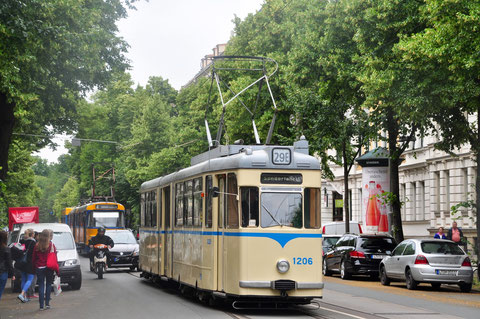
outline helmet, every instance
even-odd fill
[[[99,227],[97,231],[97,234],[103,233],[104,235],[105,231],[105,228],[103,227]]]

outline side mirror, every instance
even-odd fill
[[[212,197],[214,197],[214,198],[219,196],[219,188],[217,187],[213,187],[212,190]]]

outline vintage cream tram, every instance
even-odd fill
[[[145,182],[141,186],[141,216],[139,265],[143,278],[172,281],[195,292],[200,299],[219,298],[232,301],[236,307],[242,307],[242,303],[261,302],[307,304],[314,298],[322,296],[323,281],[322,272],[322,250],[320,222],[321,171],[318,159],[308,154],[308,143],[303,137],[292,146],[252,145],[235,145],[219,146],[193,158],[189,167],[174,173]]]

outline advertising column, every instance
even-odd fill
[[[388,171],[388,151],[383,148],[377,148],[369,152],[358,158],[357,161],[362,167],[362,215],[364,223],[363,227],[365,233],[391,233],[391,211],[389,207],[382,198],[382,194],[390,191],[390,183]]]

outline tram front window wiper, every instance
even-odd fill
[[[269,214],[273,221],[275,221],[278,225],[283,226],[271,213],[265,206],[263,203],[262,206],[268,214]]]

